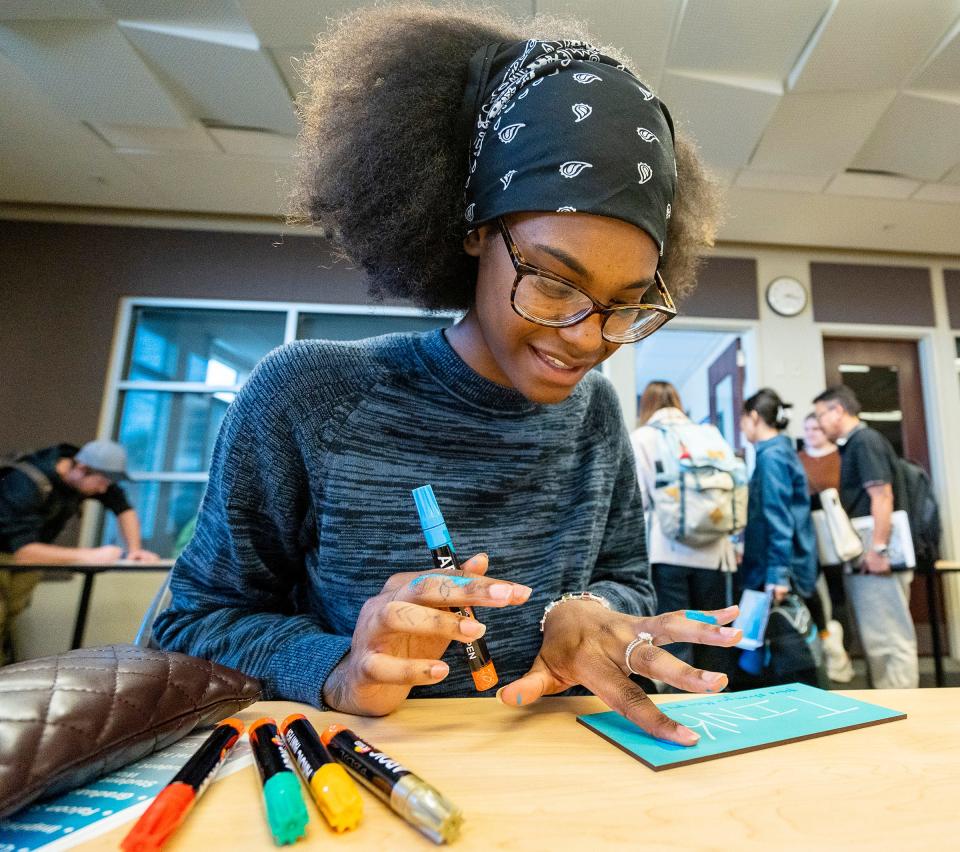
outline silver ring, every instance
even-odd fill
[[[644,674],[633,669],[630,663],[630,658],[633,651],[637,646],[642,644],[653,645],[653,637],[650,633],[644,632],[639,632],[636,638],[629,643],[626,647],[625,654],[625,661],[627,669],[634,675],[642,675]]]

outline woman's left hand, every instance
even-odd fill
[[[586,600],[568,600],[553,608],[546,617],[543,644],[531,668],[524,676],[504,687],[497,693],[501,701],[510,706],[527,706],[543,696],[558,693],[576,685],[583,685],[607,704],[656,738],[688,746],[696,744],[700,736],[662,713],[642,689],[630,679],[625,653],[627,646],[641,633],[652,635],[652,643],[640,643],[631,652],[630,665],[636,673],[690,692],[719,692],[728,685],[726,674],[695,669],[659,647],[676,642],[688,642],[724,647],[734,646],[742,637],[742,630],[722,626],[734,621],[739,611],[737,606],[703,613],[716,619],[715,625],[688,618],[682,610],[649,617],[638,617],[610,611],[597,602]]]

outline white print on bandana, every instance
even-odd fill
[[[566,178],[573,178],[579,175],[585,168],[592,168],[592,164],[584,161],[567,161],[560,166],[559,170],[562,176]]]
[[[648,101],[653,99],[655,96],[652,92],[639,83],[637,83],[638,87],[641,91],[643,98]]]
[[[590,116],[593,110],[592,106],[584,103],[575,103],[571,108],[576,117],[575,122],[578,123]]]
[[[467,222],[472,222],[474,215],[475,203],[471,203],[466,209],[464,215]]]
[[[518,101],[523,99],[529,95],[530,89],[524,89],[517,97]]]
[[[577,212],[575,207],[569,206],[560,206],[556,212],[561,213],[568,213]]]
[[[500,179],[503,185],[503,190],[507,189],[514,175],[517,173],[516,170],[510,170],[503,176]]]
[[[498,132],[498,136],[501,142],[506,143],[512,142],[520,129],[526,126],[525,123],[516,123],[507,126]]]
[[[638,135],[643,141],[647,142],[660,141],[657,136],[646,128],[638,127],[637,130]]]
[[[672,205],[668,203],[666,207],[666,212],[665,219],[668,220],[671,218],[672,212]]]
[[[650,180],[653,176],[653,169],[646,163],[640,162],[642,163],[638,163],[638,169],[640,176],[639,184],[644,184]]]
[[[602,81],[602,78],[590,72],[579,72],[573,74],[573,79],[577,82],[585,85],[597,81]]]

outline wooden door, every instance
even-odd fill
[[[925,418],[918,345],[915,341],[894,341],[878,339],[843,338],[824,338],[825,376],[827,385],[844,384],[853,389],[862,405],[861,420],[885,435],[899,455],[916,462],[930,472],[929,451]],[[919,579],[913,583],[911,591],[911,611],[917,631],[920,654],[931,654],[931,646],[926,583]],[[944,600],[941,590],[937,599]]]

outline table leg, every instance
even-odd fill
[[[85,575],[72,638],[71,649],[78,649],[82,646],[90,600],[92,593],[93,584],[95,575],[90,573]]]
[[[942,658],[942,650],[939,623],[939,615],[936,600],[936,592],[937,578],[935,569],[932,565],[926,572],[927,584],[928,612],[930,624],[935,670],[935,685],[941,688],[944,684],[944,678]]]

